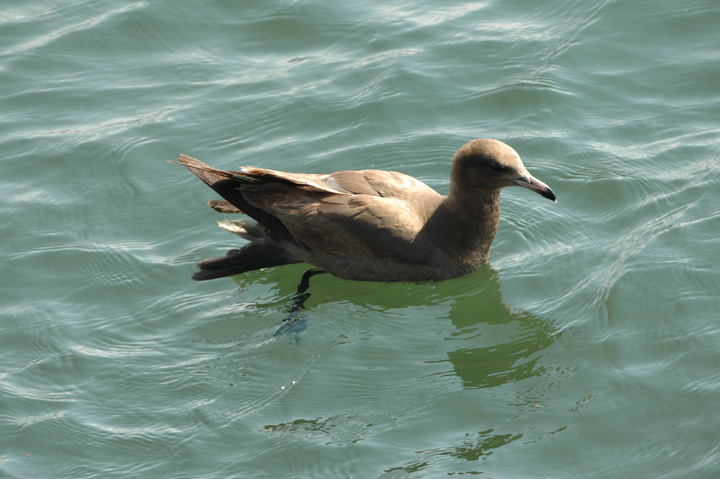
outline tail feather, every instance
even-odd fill
[[[266,243],[250,243],[239,249],[229,250],[225,257],[212,258],[201,261],[197,265],[200,269],[191,278],[197,281],[202,281],[230,276],[254,270],[300,262],[292,258],[275,243],[268,242]]]
[[[265,233],[255,223],[241,219],[231,221],[226,219],[218,222],[219,227],[227,231],[242,237],[243,238],[256,243],[262,243],[269,239]]]
[[[273,213],[247,201],[243,193],[243,187],[249,184],[256,184],[261,181],[254,175],[242,172],[216,169],[196,159],[186,155],[180,155],[177,161],[172,162],[186,167],[200,179],[226,200],[226,202],[209,204],[213,208],[218,207],[223,212],[241,212],[248,215],[286,240],[291,242],[295,241],[293,236],[284,224]]]
[[[172,162],[186,167],[221,196],[225,200],[212,200],[207,204],[217,211],[225,213],[244,213],[256,220],[259,224],[241,220],[219,222],[220,227],[251,241],[240,249],[230,250],[225,256],[203,260],[196,265],[201,269],[193,275],[193,280],[202,281],[230,276],[254,270],[300,262],[279,245],[277,241],[295,243],[294,237],[280,219],[261,207],[247,201],[243,190],[250,185],[261,185],[264,181],[250,173],[221,170],[217,169],[186,155],[180,155],[177,161]],[[273,181],[279,181],[271,176]]]
[[[232,214],[242,214],[243,211],[234,205],[229,202],[225,200],[208,200],[208,206],[214,210],[221,213]]]
[[[169,161],[172,163],[178,164],[186,167],[194,174],[211,188],[215,182],[216,183],[223,180],[230,179],[241,173],[237,172],[227,171],[214,168],[201,161],[186,155],[181,154],[177,161]]]

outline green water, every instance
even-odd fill
[[[720,6],[716,0],[539,2],[527,0],[473,2],[185,1],[6,1],[0,7],[0,251],[4,271],[0,284],[0,478],[429,478],[476,475],[492,478],[720,478],[720,65],[718,61]],[[496,137],[517,149],[531,172],[557,192],[558,205],[517,187],[502,192],[502,220],[488,268],[441,284],[352,283],[326,275],[315,276],[295,329],[278,335],[305,265],[293,265],[205,283],[190,281],[195,262],[240,245],[241,240],[215,227],[220,216],[204,205],[214,194],[182,168],[166,163],[184,152],[223,169],[249,164],[292,171],[317,172],[370,167],[403,171],[447,193],[450,157],[457,148],[473,137]]]

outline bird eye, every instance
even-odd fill
[[[489,166],[492,171],[499,172],[504,170],[503,166],[496,162],[492,162]]]

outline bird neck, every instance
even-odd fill
[[[444,219],[443,233],[445,244],[442,248],[448,251],[460,251],[465,261],[473,270],[486,262],[489,256],[490,248],[498,229],[500,213],[499,202],[499,190],[490,192],[472,192],[472,194],[456,195],[451,194],[445,201],[441,207],[446,212],[442,215]]]

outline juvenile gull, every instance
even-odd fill
[[[209,206],[222,213],[243,213],[256,221],[240,220],[218,222],[221,227],[250,241],[240,249],[230,250],[226,256],[201,261],[192,279],[205,280],[228,276],[262,268],[294,263],[305,262],[345,279],[372,281],[420,281],[449,279],[472,272],[486,263],[499,223],[499,192],[505,186],[522,186],[556,202],[556,197],[551,189],[528,172],[514,149],[498,140],[476,139],[466,144],[455,153],[452,164],[449,196],[441,195],[419,180],[399,172],[376,170],[342,171],[330,174],[290,173],[255,167],[245,167],[238,171],[219,170],[186,155],[181,155],[178,161],[219,194],[225,200],[210,200]]]

